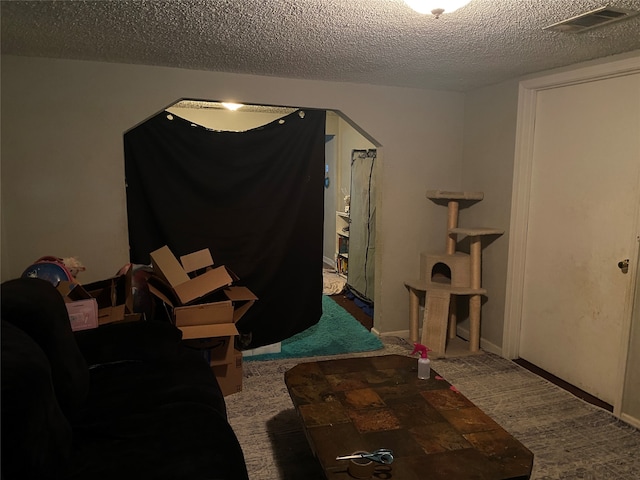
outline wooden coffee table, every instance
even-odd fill
[[[359,451],[373,451],[380,448],[391,449],[395,458],[391,465],[377,465],[373,478],[412,480],[465,479],[529,479],[533,463],[533,454],[453,387],[432,370],[430,380],[417,379],[417,359],[399,355],[381,356],[320,361],[300,364],[285,373],[285,382],[294,405],[302,421],[308,441],[328,480],[352,478],[347,470],[349,460],[338,461],[335,457]]]

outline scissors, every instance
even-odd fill
[[[374,451],[370,453],[366,452],[358,453],[350,455],[340,456],[336,457],[336,460],[343,460],[360,459],[362,458],[367,459],[383,464],[391,464],[394,459],[392,450],[388,449],[381,448]]]

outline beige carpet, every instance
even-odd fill
[[[618,420],[608,412],[588,404],[514,363],[494,355],[485,354],[433,361],[432,367],[535,454],[532,479],[636,480],[640,478],[640,431]],[[229,420],[237,435],[243,449],[251,480],[320,480],[324,478],[310,450],[283,380],[284,372],[298,363],[327,357],[245,363],[243,392],[226,397]],[[383,337],[384,350],[339,356],[333,358],[390,354],[410,354],[412,348],[402,339]]]

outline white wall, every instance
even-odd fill
[[[27,265],[42,255],[77,256],[88,267],[78,280],[88,282],[113,275],[128,259],[128,250],[122,136],[125,131],[181,98],[230,99],[244,103],[322,108],[341,111],[381,144],[384,154],[378,166],[378,263],[376,292],[375,325],[380,332],[408,330],[408,295],[402,280],[418,276],[419,251],[440,246],[446,212],[425,199],[426,188],[459,189],[463,151],[463,97],[461,93],[352,84],[296,80],[144,66],[23,57],[3,56],[1,77],[2,161],[2,280],[19,276]]]
[[[492,227],[502,229],[506,232],[498,237],[483,237],[482,282],[488,293],[483,299],[481,326],[482,347],[498,352],[502,343],[509,237],[509,232],[518,100],[518,81],[514,80],[471,92],[466,95],[465,112],[464,160],[462,170],[462,190],[484,192],[484,199],[460,211],[459,225],[470,227]],[[468,330],[468,320],[459,324],[461,330]]]

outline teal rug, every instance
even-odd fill
[[[322,356],[371,351],[383,348],[383,344],[378,337],[370,332],[350,314],[328,296],[323,295],[322,300],[323,314],[317,324],[281,342],[281,353],[267,353],[245,357],[243,361],[273,360],[278,359]]]

